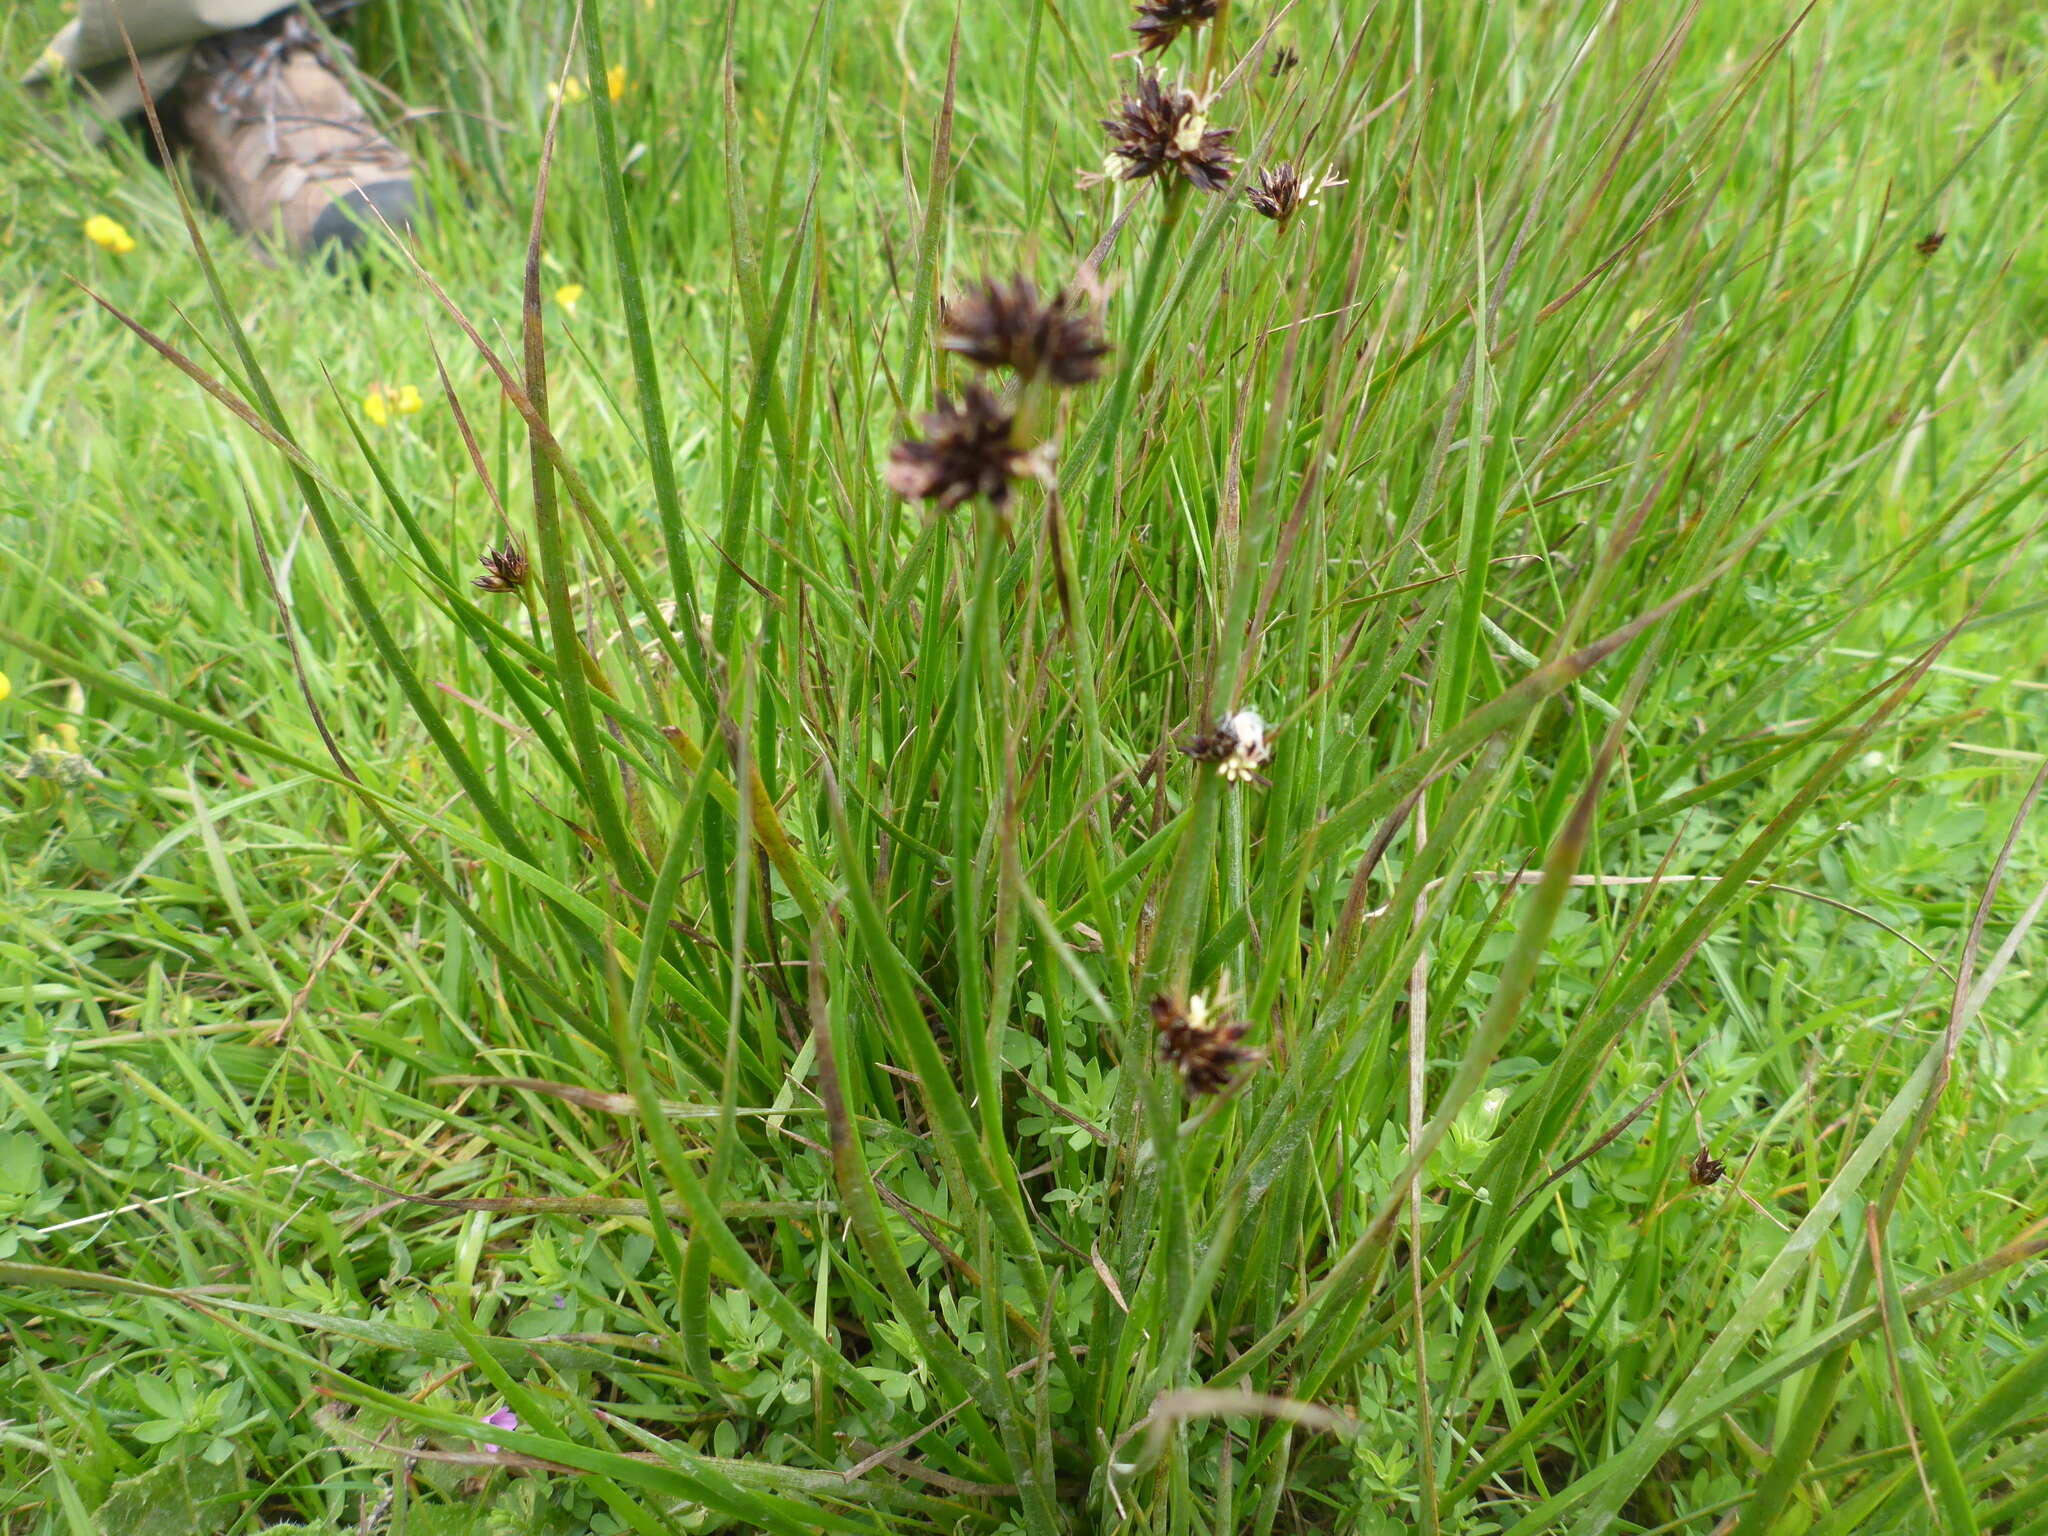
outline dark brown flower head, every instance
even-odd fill
[[[479,559],[484,571],[472,584],[479,590],[490,593],[510,593],[523,589],[530,578],[530,566],[527,556],[517,543],[508,539],[502,547],[486,550]]]
[[[1307,192],[1302,176],[1292,163],[1284,162],[1278,165],[1262,169],[1255,182],[1245,194],[1252,208],[1265,217],[1284,224],[1301,207]]]
[[[1712,1156],[1708,1148],[1703,1145],[1689,1167],[1689,1175],[1692,1183],[1700,1188],[1715,1185],[1726,1173],[1725,1164]]]
[[[1140,0],[1132,30],[1138,36],[1138,52],[1143,53],[1167,48],[1185,31],[1215,19],[1218,9],[1218,0]]]
[[[1090,308],[1081,295],[1065,289],[1043,300],[1031,280],[1019,276],[1007,283],[988,279],[942,306],[942,346],[983,368],[1008,367],[1027,383],[1042,376],[1059,385],[1074,386],[1095,380],[1101,372],[1101,360],[1109,351]]]
[[[1110,156],[1119,179],[1134,180],[1176,170],[1202,191],[1221,193],[1228,185],[1235,161],[1227,143],[1237,130],[1210,128],[1200,104],[1192,94],[1163,84],[1155,73],[1141,78],[1136,94],[1120,103],[1117,117],[1101,120],[1111,137]]]
[[[1272,760],[1273,749],[1265,721],[1253,711],[1244,710],[1220,721],[1214,731],[1196,736],[1182,746],[1183,753],[1199,762],[1214,764],[1219,774],[1228,781],[1268,783],[1257,770]]]
[[[1268,75],[1277,78],[1292,70],[1300,64],[1300,56],[1294,48],[1283,45],[1275,50],[1268,65]]]
[[[1233,1085],[1239,1068],[1259,1059],[1260,1053],[1238,1045],[1247,1029],[1247,1023],[1212,1012],[1200,995],[1191,998],[1185,1007],[1164,994],[1154,997],[1149,1008],[1158,1034],[1160,1057],[1178,1071],[1188,1091],[1200,1095],[1217,1094]]]
[[[1027,471],[1029,453],[1014,442],[1014,417],[986,388],[969,384],[957,403],[942,400],[936,409],[923,417],[924,439],[906,439],[892,450],[884,479],[892,491],[906,499],[936,502],[941,510],[950,511],[977,495],[1001,508],[1009,497],[1009,480]]]
[[[1945,241],[1945,232],[1937,230],[1927,234],[1916,243],[1915,250],[1922,259],[1930,258],[1940,250]]]

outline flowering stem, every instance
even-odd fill
[[[1083,845],[1090,885],[1097,893],[1097,920],[1108,960],[1107,981],[1120,1016],[1129,1016],[1132,1006],[1130,970],[1122,940],[1126,932],[1122,901],[1117,892],[1106,890],[1096,859],[1115,848],[1098,692],[1092,681],[1097,677],[1094,637],[1081,591],[1071,539],[1060,536],[1059,500],[1057,488],[1047,488],[1048,525],[1053,534],[1053,555],[1064,587],[1072,597],[1068,628],[1074,651],[1075,676],[1088,684],[1074,689],[1080,711],[1084,801],[1091,806],[1097,837],[1095,846]]]
[[[1076,693],[1081,713],[1085,797],[1092,806],[1099,847],[1105,853],[1115,847],[1110,823],[1107,766],[1096,686],[1096,672],[1091,613],[1080,571],[1098,568],[1099,523],[1106,501],[1092,501],[1083,535],[1087,547],[1078,555],[1063,538],[1055,555],[1071,602],[1069,629],[1074,650]],[[1107,463],[1129,405],[1132,378],[1142,361],[1145,334],[1155,305],[1171,237],[1185,206],[1186,184],[1177,179],[1163,188],[1166,206],[1141,278],[1121,364],[1116,370],[1111,401],[1091,421],[1075,452],[1070,468],[1075,481],[1097,462]],[[1131,1001],[1126,967],[1111,967],[1114,1001],[1128,1014]],[[1122,933],[1121,902],[1111,895],[1104,904],[1118,917],[1113,931]],[[1112,929],[1104,928],[1105,944]]]
[[[992,507],[977,515],[971,597],[963,614],[964,630],[954,709],[954,760],[950,779],[959,1039],[966,1054],[971,1093],[976,1097],[990,1158],[1000,1166],[1007,1154],[1001,1131],[998,1065],[1001,1023],[985,1017],[979,853],[982,818],[978,816],[979,705],[992,644],[995,578],[1001,559],[999,514]]]
[[[1217,10],[1209,25],[1208,43],[1204,73],[1205,79],[1204,92],[1214,89],[1221,70],[1230,0],[1218,0]]]
[[[1044,427],[1051,412],[1049,394],[1051,386],[1046,376],[1042,373],[1020,384],[1016,394],[1012,416],[1011,441],[1020,449],[1036,448],[1045,436]]]
[[[1245,909],[1247,902],[1247,833],[1245,804],[1248,791],[1239,786],[1235,792],[1224,795],[1223,818],[1223,890],[1222,910],[1226,920]],[[1248,989],[1251,983],[1247,942],[1242,940],[1235,946],[1230,972],[1240,985]]]
[[[1211,887],[1220,803],[1226,789],[1221,775],[1206,766],[1198,770],[1171,869],[1160,902],[1146,967],[1148,986],[1185,995],[1190,985],[1200,918]]]
[[[583,780],[581,788],[601,845],[618,878],[630,890],[645,891],[644,856],[634,843],[613,784],[613,769],[604,752],[592,698],[593,681],[584,668],[587,651],[579,632],[569,588],[570,547],[560,512],[556,475],[544,445],[549,408],[545,337],[541,317],[539,277],[539,216],[537,210],[534,237],[528,248],[523,312],[524,388],[535,414],[528,426],[535,541],[564,722]],[[546,162],[539,197],[544,207]],[[595,688],[609,695],[610,688],[599,682]]]
[[[1161,187],[1166,204],[1141,276],[1120,364],[1117,368],[1112,395],[1099,433],[1090,432],[1091,441],[1083,446],[1082,458],[1092,446],[1099,484],[1107,483],[1103,477],[1113,470],[1117,438],[1129,406],[1133,379],[1144,361],[1146,340],[1173,236],[1186,205],[1187,183],[1175,178]],[[1097,528],[1100,518],[1091,514],[1087,535],[1089,559],[1083,563],[1092,568],[1099,541]],[[1092,506],[1090,514],[1101,511],[1099,506]]]
[[[618,277],[621,308],[634,375],[650,478],[678,617],[672,627],[686,646],[693,667],[683,670],[684,679],[708,715],[714,712],[710,691],[710,663],[699,626],[700,607],[684,532],[684,522],[638,259],[625,203],[625,189],[609,91],[599,90],[592,103],[602,187]],[[603,12],[594,5],[587,10],[584,31],[588,78],[595,83],[608,79],[602,36]],[[659,620],[658,610],[650,610],[650,617]]]

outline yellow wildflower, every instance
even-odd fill
[[[562,83],[550,81],[547,86],[547,95],[551,102],[559,100],[569,105],[575,105],[587,99],[588,91],[582,79],[571,75]]]
[[[555,292],[554,297],[559,306],[565,310],[573,312],[578,302],[585,292],[584,284],[576,283],[569,283],[561,286]]]
[[[3,702],[11,696],[12,688],[11,681],[4,672],[0,672],[0,702]]]
[[[86,219],[83,227],[86,237],[101,248],[115,254],[126,254],[136,249],[136,241],[120,223],[103,214],[96,214]]]
[[[423,399],[418,389],[411,385],[395,386],[381,383],[372,386],[365,395],[362,406],[363,413],[375,426],[382,427],[388,425],[392,414],[408,415],[418,413],[423,407]]]
[[[614,102],[621,100],[627,90],[627,73],[624,64],[614,64],[607,69],[607,86],[609,99]]]

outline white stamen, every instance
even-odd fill
[[[1256,777],[1258,769],[1272,758],[1272,749],[1266,738],[1267,725],[1263,718],[1253,711],[1245,710],[1233,715],[1220,723],[1216,734],[1229,745],[1229,752],[1218,764],[1218,771],[1228,782],[1243,783]]]

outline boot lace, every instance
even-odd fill
[[[300,55],[309,55],[322,67],[339,76],[344,62],[353,63],[353,50],[316,27],[296,9],[258,25],[208,40],[198,47],[195,63],[207,78],[206,102],[237,128],[258,127],[265,133],[266,168],[288,163],[312,171],[345,163],[403,172],[405,156],[359,109],[346,117],[327,117],[307,112],[286,86],[285,67]],[[338,17],[361,0],[320,0],[313,10],[325,20]],[[312,130],[338,136],[322,149],[295,141]]]

